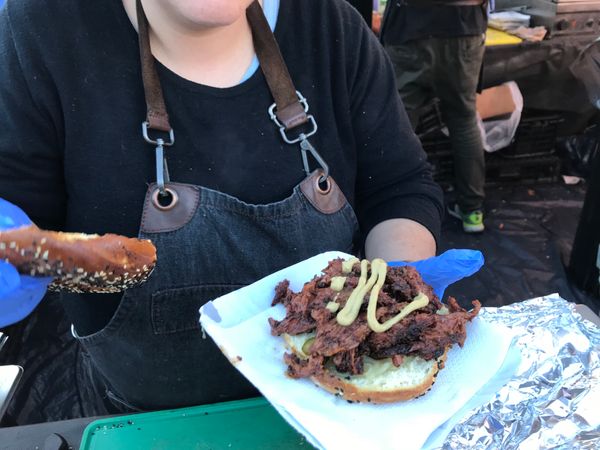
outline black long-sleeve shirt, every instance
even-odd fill
[[[387,45],[399,45],[414,40],[434,37],[445,38],[476,35],[484,33],[487,27],[487,15],[483,6],[454,6],[438,5],[414,6],[415,2],[410,5],[401,5],[401,0],[390,0],[387,5],[382,25],[381,38],[382,42]]]
[[[116,233],[134,237],[138,231],[147,184],[155,180],[154,148],[143,141],[140,128],[146,112],[141,79],[137,34],[119,0],[9,0],[0,15],[0,196],[22,207],[40,227],[92,233]],[[377,40],[354,9],[341,0],[281,0],[275,35],[297,89],[306,97],[320,130],[310,140],[330,166],[332,175],[356,210],[364,237],[378,222],[393,218],[410,218],[426,226],[438,238],[443,208],[440,189],[433,181],[423,151],[409,124],[395,88],[393,70]],[[204,185],[258,205],[284,199],[304,177],[299,147],[284,143],[266,110],[273,101],[260,69],[244,83],[228,88],[215,88],[190,82],[158,63],[158,70],[176,139],[175,145],[166,151],[172,181]],[[118,296],[89,296],[70,300],[65,305],[80,334],[94,330],[108,321],[119,302]]]

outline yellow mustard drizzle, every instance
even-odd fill
[[[355,264],[359,262],[359,258],[353,257],[351,258],[343,261],[342,264],[342,273],[346,274],[351,272],[354,265]]]
[[[377,302],[380,290],[385,282],[387,271],[387,265],[385,261],[381,259],[374,259],[371,263],[371,274],[367,281],[368,267],[369,263],[366,259],[361,261],[361,274],[358,284],[351,294],[342,310],[337,314],[336,319],[340,325],[345,326],[352,324],[357,317],[366,294],[370,291],[369,301],[367,307],[367,321],[368,325],[373,331],[378,333],[386,331],[413,311],[424,307],[430,302],[426,294],[420,293],[404,308],[395,316],[382,323],[377,320],[376,315]]]
[[[385,332],[409,314],[417,309],[425,307],[430,302],[426,294],[420,293],[405,307],[395,316],[389,319],[383,323],[379,323],[376,317],[377,295],[373,296],[373,292],[372,294],[367,309],[367,321],[369,326],[373,331],[378,333]]]
[[[334,313],[339,309],[340,304],[337,303],[333,301],[331,301],[327,303],[326,308],[327,309],[331,312]]]
[[[437,311],[436,314],[441,315],[447,315],[449,314],[449,310],[448,309],[445,305]]]
[[[372,287],[375,283],[377,276],[375,272],[373,271],[367,282],[368,266],[368,260],[361,260],[361,273],[358,284],[351,294],[342,310],[337,314],[336,319],[339,324],[343,326],[347,326],[353,323],[356,318],[357,317],[365,295]]]
[[[336,276],[331,278],[330,288],[334,291],[338,292],[342,291],[346,280],[346,277],[340,276]]]

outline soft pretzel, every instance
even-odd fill
[[[84,293],[114,293],[133,287],[145,281],[152,271],[156,262],[156,249],[150,241],[111,234],[100,235],[92,234],[58,232],[41,230],[34,225],[0,231],[0,260],[4,260],[14,265],[21,274],[44,277],[55,277],[48,290]]]

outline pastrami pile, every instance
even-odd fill
[[[450,345],[457,343],[462,346],[466,337],[466,323],[477,315],[481,306],[478,300],[473,301],[473,310],[469,312],[459,306],[454,298],[449,297],[446,305],[442,304],[429,285],[424,282],[418,272],[412,267],[388,267],[384,285],[378,295],[376,315],[379,322],[384,322],[397,314],[421,292],[430,299],[426,306],[411,313],[386,331],[378,333],[371,330],[367,322],[367,295],[356,320],[347,326],[339,325],[336,319],[337,312],[332,312],[331,302],[339,303],[339,310],[343,308],[348,298],[359,282],[361,265],[357,262],[349,273],[342,273],[342,258],[331,261],[323,273],[305,284],[301,292],[295,293],[289,289],[289,280],[284,280],[278,284],[272,304],[282,303],[288,312],[282,322],[270,318],[271,333],[278,336],[283,334],[296,335],[307,333],[317,333],[308,351],[308,359],[299,358],[296,354],[286,353],[284,358],[288,366],[288,375],[294,378],[308,377],[322,373],[326,363],[332,363],[339,372],[355,375],[363,373],[363,357],[368,356],[374,359],[390,358],[395,366],[400,366],[405,355],[418,356],[426,360],[440,357]],[[332,277],[346,276],[343,289],[338,292],[331,288]]]

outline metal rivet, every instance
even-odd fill
[[[162,211],[167,211],[173,208],[178,202],[178,195],[175,190],[168,188],[163,189],[167,194],[171,196],[171,201],[166,205],[162,205],[159,200],[159,196],[162,195],[158,188],[152,193],[152,202],[156,208]]]

